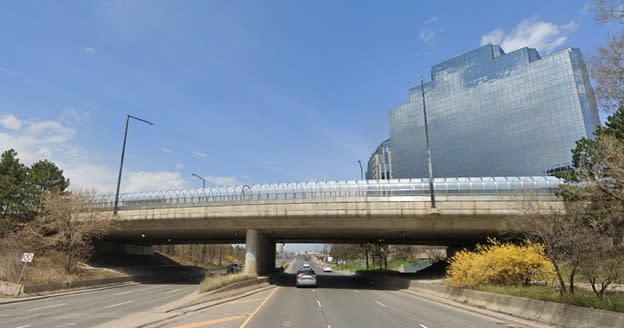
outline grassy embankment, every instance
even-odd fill
[[[79,265],[73,273],[67,273],[64,268],[65,259],[63,254],[56,252],[51,252],[48,254],[35,254],[33,261],[26,266],[20,283],[28,285],[37,284],[62,283],[71,281],[99,279],[118,277],[125,275],[116,271],[91,268],[87,266]],[[23,265],[20,260],[21,258],[21,252],[3,252],[0,252],[0,280],[16,283]]]
[[[337,265],[330,264],[335,270],[348,271],[354,272],[361,270],[366,270],[366,266],[364,261],[357,261],[359,262],[354,262],[343,264],[335,264]],[[403,264],[412,263],[416,263],[420,261],[425,261],[421,259],[415,260],[394,260],[388,261],[388,270],[399,270]],[[377,263],[373,264],[372,261],[369,265],[369,270],[379,270],[379,264]],[[385,269],[382,264],[382,269],[385,270]]]
[[[248,280],[256,279],[258,277],[253,274],[247,274],[239,273],[241,274],[219,275],[215,275],[207,276],[200,284],[200,291],[205,292],[212,291],[226,286],[238,282]]]

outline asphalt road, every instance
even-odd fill
[[[424,328],[465,327],[499,328],[524,327],[518,323],[493,318],[428,300],[395,290],[386,290],[378,289],[365,278],[335,273],[324,273],[318,265],[311,263],[313,268],[317,273],[318,284],[317,288],[295,288],[295,275],[291,274],[275,288],[186,315],[159,327],[195,328],[200,327],[256,328],[273,327],[317,327],[321,328],[364,327],[408,327]],[[299,268],[303,263],[303,258],[298,258],[294,267]]]
[[[72,294],[16,303],[0,304],[0,327],[14,328],[57,327],[92,327],[132,313],[143,311],[153,307],[173,301],[197,290],[197,283],[191,284],[179,283],[181,284],[137,284]]]

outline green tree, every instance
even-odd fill
[[[29,170],[26,166],[20,163],[15,150],[9,149],[2,153],[0,160],[0,237],[4,237],[8,232],[12,231],[18,222],[22,222],[33,217],[33,204],[27,181]]]
[[[63,170],[60,170],[56,164],[45,159],[37,162],[31,165],[29,175],[29,183],[39,192],[63,192],[69,185],[69,179],[66,179],[63,175]]]

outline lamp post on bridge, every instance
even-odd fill
[[[357,160],[358,164],[359,164],[361,176],[361,180],[364,180],[364,176],[363,169],[362,165],[361,160]]]
[[[205,178],[202,177],[194,173],[192,173],[192,175],[200,179],[201,181],[202,179],[202,189],[205,189],[205,182],[206,182]]]
[[[127,120],[126,120],[124,136],[120,164],[118,177],[116,191],[114,206],[114,211],[112,212],[116,215],[118,211],[118,204],[120,188],[120,184],[122,175],[122,171],[124,159],[126,143],[127,138],[129,121],[131,118],[148,124],[153,126],[154,123],[131,115],[127,115]]]
[[[432,169],[432,163],[431,158],[429,138],[427,118],[425,98],[423,79],[421,75],[421,89],[423,105],[424,121],[425,132],[426,140],[426,151],[428,163],[429,182],[430,190],[431,204],[432,208],[436,208],[435,198]]]

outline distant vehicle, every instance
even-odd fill
[[[308,286],[315,287],[317,284],[316,273],[311,269],[302,269],[297,272],[296,281],[296,287]]]
[[[311,268],[309,262],[308,264],[307,262],[303,264],[302,267],[302,268],[307,269]]]
[[[237,273],[241,272],[242,268],[240,264],[236,263],[232,263],[227,266],[226,272],[229,274]]]
[[[332,272],[332,268],[329,266],[324,266],[323,271],[324,272]]]

